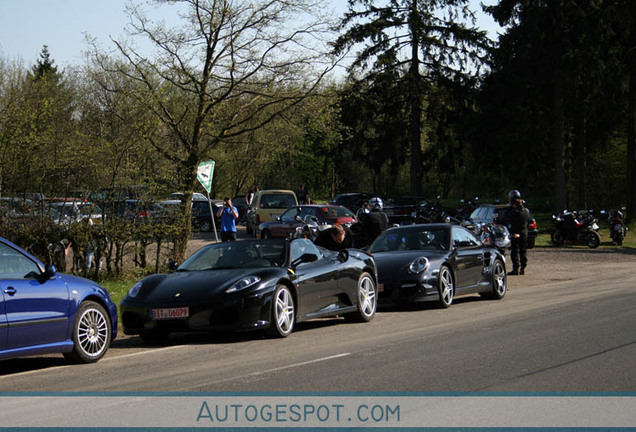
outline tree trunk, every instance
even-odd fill
[[[575,150],[575,158],[578,182],[578,197],[577,204],[580,209],[587,208],[587,196],[586,191],[587,187],[586,172],[586,122],[583,112],[579,112],[576,119],[574,144]]]
[[[628,94],[627,131],[627,169],[628,185],[627,208],[626,215],[628,222],[632,220],[632,216],[636,213],[636,68],[636,64],[629,68],[630,72]]]
[[[421,87],[420,83],[421,79],[419,71],[419,44],[420,30],[418,27],[419,20],[418,16],[417,1],[413,0],[410,20],[409,24],[411,32],[412,41],[411,50],[411,65],[410,73],[412,90],[409,98],[410,110],[409,134],[411,159],[410,164],[410,190],[412,195],[417,196],[421,195],[422,172],[421,136],[422,122],[421,118],[422,114],[421,101]]]
[[[553,63],[551,72],[552,80],[552,109],[550,113],[550,135],[551,147],[553,151],[553,160],[555,172],[555,193],[554,210],[557,212],[567,208],[567,198],[565,164],[565,139],[564,126],[563,73],[561,61],[562,54],[560,40],[564,22],[562,11],[562,2],[558,1],[550,1],[548,4],[549,11],[553,24],[554,39],[550,54],[551,59]]]

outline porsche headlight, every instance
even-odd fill
[[[418,274],[424,271],[428,268],[428,263],[429,265],[428,259],[425,257],[419,257],[414,260],[413,260],[409,266],[409,270],[411,273]]]
[[[253,275],[252,276],[248,276],[241,279],[235,283],[229,288],[226,291],[226,293],[231,293],[242,290],[246,288],[250,287],[260,282],[261,278],[257,276]]]
[[[140,290],[142,286],[142,282],[138,282],[129,290],[128,295],[128,296],[132,298],[136,297]]]

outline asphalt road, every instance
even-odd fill
[[[170,391],[407,391],[636,391],[636,274],[633,255],[582,250],[532,250],[528,275],[509,278],[509,292],[502,301],[485,301],[476,296],[457,299],[450,309],[442,310],[429,306],[404,308],[381,308],[373,321],[365,324],[349,324],[340,319],[329,319],[300,324],[289,338],[277,340],[267,339],[258,333],[229,335],[184,335],[172,337],[166,347],[149,347],[136,337],[118,337],[105,358],[93,365],[68,365],[61,356],[34,357],[0,362],[0,391]]]

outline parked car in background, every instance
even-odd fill
[[[416,218],[418,211],[428,205],[428,201],[422,197],[399,197],[397,198],[384,200],[384,206],[383,211],[388,217],[391,224],[399,224],[406,221],[412,221]]]
[[[184,194],[183,192],[173,192],[165,199],[168,200],[183,200]],[[192,199],[194,201],[198,201],[207,200],[207,199],[206,195],[197,192],[193,192]]]
[[[510,207],[505,204],[482,204],[473,211],[470,216],[470,222],[477,224],[498,223],[500,214],[506,209]],[[527,247],[532,249],[535,245],[536,239],[539,230],[535,218],[530,215],[528,222],[528,236]]]
[[[357,221],[355,215],[350,210],[343,206],[325,205],[301,205],[299,206],[291,207],[280,216],[272,220],[260,224],[258,230],[262,239],[273,238],[282,238],[287,237],[295,232],[297,228],[302,227],[304,223],[297,220],[298,215],[303,222],[308,215],[320,225],[335,225],[340,224],[349,226]]]
[[[192,200],[192,220],[193,226],[203,232],[210,232],[213,228],[212,215],[214,216],[214,224],[216,225],[216,229],[220,229],[220,219],[216,215],[223,205],[223,200],[210,200],[209,204],[207,199],[203,200],[197,200]],[[210,205],[212,209],[212,214],[210,212]]]
[[[123,219],[128,221],[141,222],[146,222],[155,219],[161,219],[164,209],[160,204],[136,199],[128,199],[121,201],[116,201],[109,204],[106,208],[106,213],[113,216],[114,218]]]
[[[89,280],[56,272],[55,267],[43,263],[16,245],[0,237],[0,359],[55,353],[63,353],[65,357],[75,362],[87,363],[96,362],[104,356],[117,333],[117,310],[108,293],[103,287]]]
[[[212,209],[215,219],[215,223],[218,230],[221,218],[216,217],[217,212],[222,206],[222,200],[210,200],[210,203],[204,196],[204,199],[193,199],[192,204],[192,227],[203,232],[210,232],[213,228],[212,215],[210,212],[210,204],[212,205]],[[177,199],[178,200],[167,200],[157,203],[164,208],[164,212],[167,216],[166,219],[175,218],[178,213],[181,209],[182,201]]]
[[[102,222],[103,216],[102,209],[97,205],[88,201],[72,198],[67,198],[63,199],[52,199],[48,205],[59,212],[59,219],[54,221],[60,225],[67,226],[74,222],[86,221],[90,224],[97,224]]]
[[[365,201],[368,201],[375,196],[365,193],[359,193],[351,193],[337,194],[331,202],[331,204],[344,206],[350,210],[355,214],[362,206]]]
[[[290,190],[261,190],[255,196],[252,201],[251,205],[247,211],[246,224],[247,233],[252,235],[257,235],[258,228],[261,223],[274,219],[291,207],[298,205],[296,194]]]

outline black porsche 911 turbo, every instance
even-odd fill
[[[484,245],[473,233],[461,226],[448,224],[423,224],[391,228],[382,233],[368,249],[376,261],[379,280],[379,303],[404,303],[424,301],[437,301],[440,307],[448,308],[456,296],[477,293],[487,298],[500,299],[504,297],[507,288],[505,258],[496,248]]]
[[[120,304],[124,334],[139,334],[146,342],[162,342],[170,332],[186,331],[241,330],[268,329],[273,336],[286,337],[292,332],[295,323],[315,318],[339,315],[349,319],[362,322],[371,320],[375,316],[377,301],[377,272],[372,256],[358,250],[347,250],[337,253],[319,248],[308,239],[250,240],[211,244],[200,249],[187,259],[170,274],[157,274],[146,277],[133,286]]]

